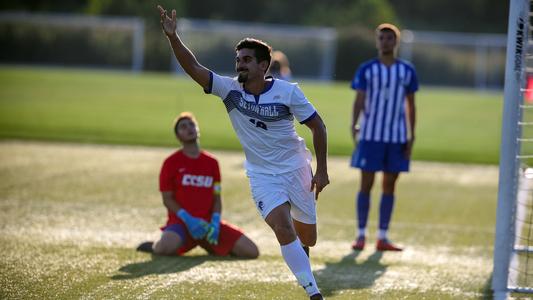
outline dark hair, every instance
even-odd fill
[[[271,54],[272,48],[267,43],[257,39],[251,38],[245,38],[238,42],[235,48],[235,51],[238,51],[244,48],[249,49],[253,49],[258,63],[263,61],[267,61],[269,67],[270,66],[271,58]]]
[[[181,112],[176,118],[174,122],[174,132],[177,136],[178,132],[178,126],[181,121],[185,119],[188,119],[198,126],[198,123],[194,115],[190,112]]]

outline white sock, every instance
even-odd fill
[[[387,230],[379,229],[378,234],[378,239],[387,239]]]
[[[286,245],[281,245],[281,251],[285,261],[288,266],[297,279],[298,283],[304,288],[309,296],[319,293],[319,291],[314,277],[311,270],[310,263],[309,259],[305,253],[298,238],[296,240]]]
[[[359,228],[359,233],[358,237],[366,237],[367,233],[367,232],[366,228]]]

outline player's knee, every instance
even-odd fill
[[[278,239],[278,241],[283,242],[289,240],[293,240],[296,238],[296,234],[294,228],[290,225],[292,224],[274,224],[271,226]]]
[[[256,244],[247,237],[244,235],[239,238],[234,246],[231,254],[238,257],[243,258],[256,259],[259,255],[259,250]]]
[[[175,255],[177,250],[176,247],[159,242],[160,243],[155,243],[153,249],[153,253],[157,255]]]
[[[246,249],[246,251],[243,257],[251,259],[255,259],[259,257],[259,250],[257,246],[253,243]]]

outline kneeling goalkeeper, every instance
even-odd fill
[[[257,246],[243,232],[240,228],[221,219],[221,178],[218,163],[213,155],[205,151],[201,150],[198,142],[199,130],[195,117],[191,113],[185,112],[179,115],[175,122],[174,130],[177,138],[183,147],[171,155],[164,161],[160,174],[159,184],[164,204],[168,212],[168,218],[166,224],[162,229],[162,234],[160,239],[154,243],[150,242],[143,243],[138,247],[138,251],[152,252],[159,255],[180,255],[189,251],[198,245],[211,254],[219,256],[231,255],[246,258],[257,258],[259,254]]]

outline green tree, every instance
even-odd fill
[[[305,15],[304,23],[311,25],[321,25],[336,26],[357,25],[365,27],[373,28],[382,23],[386,22],[398,24],[399,21],[392,7],[387,0],[369,0],[347,1],[340,1],[336,1],[320,2],[311,7]]]
[[[145,22],[145,49],[144,68],[147,70],[168,70],[170,61],[169,46],[161,31],[158,14],[157,5],[161,5],[170,12],[174,8],[177,12],[178,18],[184,16],[184,6],[185,1],[179,0],[89,0],[86,9],[86,13],[95,15],[132,16],[143,18]]]
[[[390,0],[391,5],[398,15],[405,27],[410,29],[429,30],[451,31],[466,32],[486,32],[490,33],[499,32],[503,33],[506,32],[509,9],[509,0],[470,0],[466,1],[462,0],[433,1],[423,0]]]

